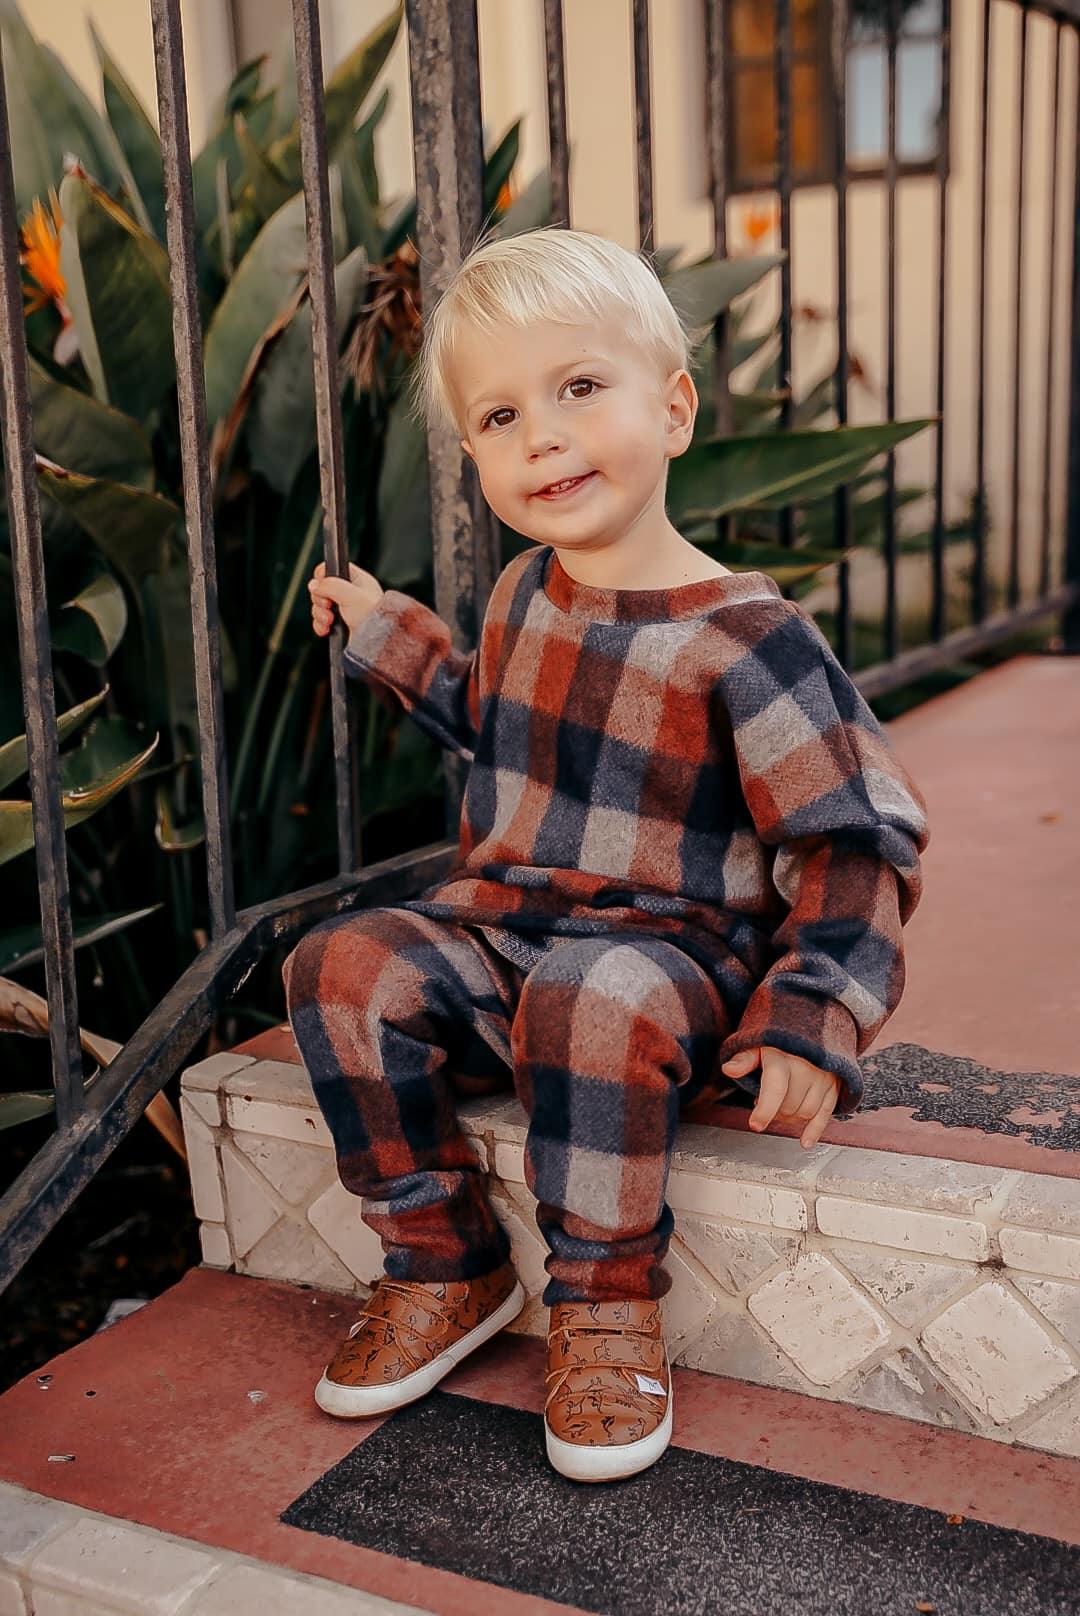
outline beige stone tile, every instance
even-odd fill
[[[1065,1279],[1080,1280],[1080,1240],[1041,1231],[1015,1229],[1010,1227],[1000,1229],[1001,1253],[1006,1263],[1017,1268]]]
[[[922,1346],[951,1384],[958,1388],[972,1405],[999,1425],[1014,1420],[1077,1374],[1067,1356],[1005,1286],[993,1280],[957,1300],[921,1332]]]
[[[807,1205],[803,1195],[797,1191],[766,1184],[748,1182],[674,1169],[669,1176],[667,1199],[678,1219],[681,1214],[690,1213],[708,1217],[748,1221],[786,1229],[804,1229],[808,1227]]]
[[[221,1087],[228,1097],[256,1100],[288,1106],[298,1106],[307,1109],[317,1108],[311,1083],[304,1066],[293,1063],[258,1059],[227,1077]]]
[[[1080,1283],[1063,1283],[1047,1279],[1034,1279],[1022,1274],[1011,1274],[1010,1280],[1060,1332],[1076,1351],[1080,1353]]]
[[[989,1233],[986,1226],[973,1220],[819,1194],[816,1203],[816,1217],[820,1232],[834,1237],[971,1261],[985,1261],[991,1254]]]
[[[527,1114],[516,1096],[508,1098],[491,1120],[488,1127],[496,1140],[518,1145],[523,1144],[529,1121]]]
[[[904,1258],[889,1250],[873,1251],[851,1247],[833,1253],[839,1264],[853,1275],[897,1321],[909,1328],[915,1328],[942,1309],[959,1291],[970,1288],[980,1271],[974,1264],[956,1264]]]
[[[682,1250],[677,1237],[672,1239],[664,1264],[672,1279],[671,1288],[661,1301],[665,1337],[670,1363],[683,1362],[685,1352],[706,1334],[712,1316],[716,1309],[716,1292]]]
[[[197,1217],[210,1222],[223,1223],[226,1216],[216,1140],[211,1130],[195,1111],[186,1095],[181,1095],[180,1110],[184,1134],[193,1203]]]
[[[181,1076],[181,1090],[217,1091],[229,1076],[256,1062],[253,1056],[229,1051],[223,1051],[207,1058],[193,1066],[185,1069]]]
[[[524,1119],[524,1112],[516,1098],[508,1098],[504,1093],[491,1096],[478,1096],[467,1099],[461,1099],[457,1102],[456,1111],[463,1131],[474,1137],[487,1132],[494,1132],[498,1120],[509,1116]],[[524,1121],[520,1132],[524,1135]]]
[[[512,1144],[499,1140],[495,1145],[494,1160],[494,1178],[511,1183],[525,1183],[524,1172],[523,1147],[519,1144]]]
[[[331,1135],[321,1114],[316,1110],[277,1101],[264,1101],[231,1095],[226,1097],[226,1113],[229,1125],[234,1130],[287,1139],[332,1149]]]
[[[268,1231],[279,1218],[280,1210],[268,1187],[251,1165],[227,1142],[222,1145],[221,1157],[227,1204],[227,1224],[234,1253],[237,1258],[243,1257]]]
[[[845,1401],[901,1417],[916,1419],[947,1429],[976,1433],[983,1429],[960,1402],[939,1380],[928,1363],[906,1344],[893,1354],[874,1365],[856,1372],[844,1385],[843,1396]]]
[[[867,1300],[822,1252],[808,1251],[793,1265],[767,1280],[746,1299],[749,1312],[814,1384],[827,1387],[855,1368],[889,1339],[890,1330]]]
[[[131,1610],[131,1606],[118,1606],[112,1603],[107,1604],[88,1599],[81,1593],[64,1592],[53,1589],[34,1589],[33,1594],[33,1616],[117,1616],[117,1612]]]
[[[28,1609],[18,1578],[13,1574],[0,1571],[0,1616],[29,1616]]]
[[[233,1259],[227,1230],[223,1225],[203,1223],[200,1227],[200,1237],[203,1263],[207,1266],[222,1269],[230,1269]]]
[[[234,1147],[250,1161],[262,1178],[266,1179],[284,1200],[293,1205],[306,1204],[315,1188],[325,1182],[330,1173],[335,1170],[332,1151],[312,1145],[302,1145],[295,1141],[237,1132],[232,1141]]]
[[[845,1147],[824,1164],[815,1181],[818,1194],[833,1193],[859,1200],[878,1201],[901,1206],[958,1213],[982,1210],[1009,1175],[1004,1169],[959,1162],[944,1158],[897,1154],[887,1151]]]
[[[363,1222],[361,1198],[347,1191],[339,1179],[335,1179],[308,1210],[308,1219],[327,1246],[335,1253],[351,1276],[366,1285],[372,1285],[384,1272],[382,1243],[376,1232]]]
[[[35,1612],[48,1607],[41,1602],[46,1589],[87,1602],[73,1609],[83,1610],[93,1600],[110,1610],[144,1613],[148,1616],[173,1616],[220,1565],[219,1555],[101,1517],[84,1516],[47,1544],[33,1558],[29,1572],[35,1592]]]
[[[75,1522],[76,1513],[71,1507],[8,1483],[0,1483],[0,1565],[10,1571],[18,1571],[24,1568],[49,1537]]]
[[[210,1090],[190,1089],[182,1089],[181,1100],[181,1110],[186,1105],[210,1127],[216,1128],[221,1125],[223,1118],[220,1092],[216,1089]]]
[[[1080,1180],[1040,1174],[1022,1173],[1004,1205],[1001,1216],[1003,1224],[1019,1224],[1059,1234],[1080,1235]]]
[[[676,1234],[726,1291],[733,1295],[742,1294],[782,1257],[790,1255],[797,1248],[799,1236],[770,1233],[750,1226],[702,1219],[682,1213],[677,1220]]]
[[[415,1607],[403,1605],[371,1594],[338,1586],[319,1578],[290,1574],[248,1565],[237,1565],[226,1570],[211,1585],[199,1594],[191,1608],[191,1616],[421,1616]]]
[[[352,1274],[326,1247],[310,1228],[293,1217],[286,1217],[277,1223],[238,1263],[239,1271],[251,1275],[311,1285],[352,1294],[357,1283]]]
[[[714,1315],[701,1339],[684,1350],[681,1361],[684,1366],[743,1381],[806,1393],[809,1385],[771,1338],[756,1325],[743,1306],[733,1309],[721,1308]]]
[[[795,1139],[681,1122],[677,1132],[673,1156],[673,1167],[699,1174],[801,1188],[815,1181],[830,1158],[842,1153],[837,1146],[819,1144],[808,1151]]]
[[[1032,1425],[1027,1426],[1013,1439],[1019,1444],[1040,1449],[1069,1457],[1080,1458],[1080,1389],[1076,1389],[1065,1402],[1058,1402]]]

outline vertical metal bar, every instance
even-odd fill
[[[35,851],[40,899],[57,1127],[70,1128],[84,1107],[70,900],[61,798],[56,716],[28,372],[19,253],[19,229],[14,189],[6,93],[0,52],[0,366],[3,376],[3,431],[6,489],[15,585],[18,640],[22,673]]]
[[[1062,23],[1055,20],[1054,83],[1052,125],[1051,197],[1048,254],[1048,283],[1046,301],[1046,334],[1043,492],[1040,552],[1039,594],[1046,594],[1050,589],[1052,448],[1054,436],[1053,421],[1055,354],[1055,314],[1057,290],[1056,274],[1060,133],[1060,98]]]
[[[718,258],[727,257],[727,235],[728,159],[726,103],[727,57],[728,49],[726,0],[704,0],[706,134],[710,191],[713,213],[713,253]],[[713,327],[714,361],[712,384],[716,436],[730,436],[734,430],[733,407],[730,384],[731,358],[731,319],[726,308],[718,315]],[[721,543],[729,544],[735,536],[735,517],[729,514],[719,519],[716,534]]]
[[[1015,254],[1015,296],[1013,342],[1012,482],[1010,516],[1010,548],[1007,596],[1009,607],[1017,607],[1020,597],[1019,530],[1021,386],[1022,368],[1024,177],[1025,155],[1026,91],[1029,9],[1024,5],[1022,16],[1018,100],[1018,186]]]
[[[549,153],[551,177],[553,222],[569,227],[571,222],[569,184],[569,152],[567,122],[565,55],[562,0],[544,0],[544,15]]]
[[[327,573],[347,578],[348,561],[334,272],[318,0],[292,0],[309,280],[312,309],[313,354],[321,499],[323,509]],[[340,650],[346,637],[343,624],[335,623],[330,661],[330,691],[335,763],[337,836],[340,873],[346,873],[361,861],[359,822],[354,810],[355,794],[345,676]]]
[[[992,11],[991,0],[983,0],[983,28],[981,76],[980,181],[977,294],[977,391],[975,526],[972,583],[972,615],[974,622],[981,623],[986,616],[986,547],[987,505],[985,471],[986,403],[987,248],[989,117],[989,95]]]
[[[194,237],[194,214],[180,0],[151,0],[151,7],[164,178],[185,511],[188,543],[195,677],[206,845],[208,896],[212,934],[217,940],[236,923],[228,808],[227,765],[212,502],[209,476],[202,334],[199,316]]]
[[[947,600],[945,571],[944,504],[947,265],[949,152],[951,79],[951,0],[943,0],[941,47],[941,97],[939,109],[937,166],[938,194],[937,378],[936,391],[935,494],[932,548],[932,605],[931,636],[939,641],[947,631]]]
[[[1070,329],[1069,432],[1068,486],[1064,583],[1080,587],[1080,27],[1075,31],[1077,71],[1076,115],[1073,138],[1074,166],[1071,321]],[[1063,618],[1063,638],[1065,651],[1071,654],[1080,653],[1080,602],[1074,602],[1066,611]]]
[[[830,43],[832,90],[834,102],[834,150],[837,233],[837,364],[835,388],[835,407],[838,426],[846,426],[849,416],[849,344],[848,181],[847,171],[846,76],[849,11],[847,0],[834,0]],[[854,658],[853,616],[849,558],[845,555],[838,564],[837,585],[837,656],[846,670],[851,671]],[[850,485],[844,485],[835,492],[835,547],[845,552],[851,544],[852,514]]]
[[[886,209],[886,412],[888,421],[896,419],[896,330],[897,296],[896,229],[897,197],[897,41],[900,12],[898,0],[887,0],[887,152],[885,172]],[[889,661],[898,655],[899,649],[896,507],[896,463],[894,450],[889,449],[886,459],[884,510],[884,553],[886,569],[885,658]]]
[[[779,381],[783,396],[780,411],[780,427],[784,432],[790,429],[793,410],[792,387],[792,288],[791,265],[791,99],[793,54],[791,0],[776,0],[774,65],[775,77],[777,154],[777,187],[780,210],[780,242],[783,259],[781,266],[781,291]],[[789,505],[779,513],[780,540],[786,547],[794,546],[794,511]]]
[[[406,0],[408,22],[422,308],[426,322],[481,226],[483,161],[476,0]],[[436,602],[440,614],[451,626],[456,649],[476,646],[480,621],[500,563],[500,532],[486,504],[477,477],[454,432],[433,429],[426,440],[430,478]],[[447,837],[457,836],[464,779],[463,760],[445,752]]]
[[[636,138],[636,168],[638,237],[640,248],[651,254],[655,249],[654,222],[649,33],[649,0],[633,0],[633,21],[634,95]]]

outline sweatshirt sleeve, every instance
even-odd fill
[[[351,634],[344,650],[345,673],[393,693],[416,724],[444,748],[461,754],[472,763],[480,724],[478,676],[479,652],[463,653],[453,648],[449,627],[434,611],[405,593],[388,588],[373,611]]]
[[[772,938],[776,959],[751,996],[736,1029],[722,1045],[720,1063],[744,1049],[767,1045],[802,1057],[842,1079],[836,1115],[856,1110],[864,1089],[857,1057],[870,1045],[899,1003],[906,977],[901,934],[923,891],[920,856],[929,839],[924,798],[894,753],[878,721],[810,616],[795,603],[784,601],[784,615],[757,613],[720,685],[730,719],[740,782],[759,840],[776,849],[771,878],[787,910]]]

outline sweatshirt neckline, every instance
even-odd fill
[[[564,613],[607,623],[636,622],[666,622],[699,616],[719,607],[748,600],[781,597],[779,587],[770,575],[757,571],[734,572],[667,588],[641,589],[612,588],[584,584],[572,578],[562,565],[554,546],[546,546],[541,565],[542,587],[548,599]]]

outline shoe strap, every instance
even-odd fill
[[[421,1303],[431,1316],[431,1322],[442,1327],[438,1333],[444,1334],[453,1316],[453,1307],[415,1283],[382,1277],[368,1302],[374,1299],[376,1292],[400,1297],[412,1304]],[[360,1330],[365,1317],[390,1329],[396,1342],[405,1350],[405,1343],[401,1340],[400,1332],[404,1331],[428,1345],[434,1337],[407,1321],[379,1312],[372,1312],[369,1306],[360,1308],[358,1318],[348,1334],[353,1338]],[[422,1360],[416,1359],[413,1367]]]
[[[619,1363],[593,1367],[601,1367],[605,1370],[618,1370],[626,1379],[627,1389],[631,1395],[613,1386],[598,1385],[587,1388],[588,1394],[634,1408],[634,1398],[648,1397],[656,1399],[663,1395],[665,1402],[670,1393],[666,1391],[662,1394],[648,1391],[629,1379],[629,1374],[636,1374],[638,1366]],[[559,1394],[570,1375],[579,1372],[587,1366],[570,1365],[550,1372],[544,1377],[547,1382],[553,1381],[545,1402],[545,1413]]]

